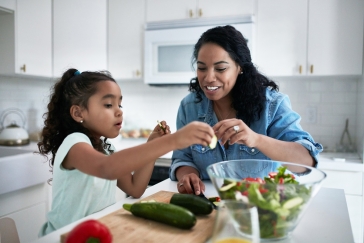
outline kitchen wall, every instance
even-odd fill
[[[363,137],[364,116],[363,107],[364,91],[363,78],[351,77],[282,77],[273,79],[280,85],[280,91],[289,95],[294,109],[302,116],[301,126],[311,134],[315,140],[323,144],[327,151],[336,149],[339,142],[345,126],[345,120],[349,118],[349,130],[352,140],[359,144]],[[153,129],[157,120],[166,120],[170,126],[172,131],[175,131],[175,118],[180,101],[188,92],[188,86],[166,87],[156,87],[145,85],[141,79],[131,81],[119,81],[123,96],[124,129],[147,128]],[[45,111],[52,81],[48,79],[25,78],[15,77],[0,77],[0,112],[7,108],[14,107],[21,109],[27,116],[26,128],[31,132],[38,130],[42,127],[42,115]]]
[[[363,159],[364,157],[364,108],[364,74],[361,79],[360,81],[359,79],[358,85],[357,106],[357,146],[359,154],[361,154]],[[364,69],[364,62],[363,64],[363,71]],[[363,55],[363,61],[364,59],[364,53]]]
[[[0,113],[2,116],[4,110],[11,108],[17,108],[22,110],[27,119],[25,126],[29,133],[39,131],[43,123],[42,116],[46,109],[50,88],[52,84],[52,80],[48,78],[12,77],[0,76]],[[20,116],[16,114],[10,114],[6,116],[4,121],[2,121],[4,117],[0,117],[2,124],[0,124],[2,130],[2,125],[8,126],[13,120],[19,125],[22,125]]]

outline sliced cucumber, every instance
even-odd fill
[[[231,182],[230,184],[224,186],[219,189],[221,191],[226,191],[237,185],[238,184],[234,181],[235,182]]]
[[[290,199],[283,204],[283,208],[288,209],[290,209],[300,205],[303,203],[303,199],[300,197],[297,197]]]
[[[216,147],[218,139],[217,141],[217,138],[215,134],[212,139],[210,144],[209,145],[210,148],[213,149]]]

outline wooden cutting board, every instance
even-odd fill
[[[135,216],[123,209],[120,209],[99,219],[99,221],[107,226],[110,230],[113,236],[113,243],[123,242],[148,243],[160,243],[183,242],[204,243],[211,236],[216,212],[215,209],[210,215],[204,216],[197,216],[197,221],[195,226],[191,229],[187,230],[181,229],[171,226]],[[160,191],[143,199],[140,201],[152,200],[152,199],[158,202],[162,202],[169,203],[170,199],[175,192],[164,191]],[[66,234],[61,235],[61,243],[65,241]]]

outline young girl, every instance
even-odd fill
[[[42,139],[38,144],[40,154],[46,156],[51,153],[50,164],[53,168],[52,197],[52,208],[48,215],[48,220],[41,229],[39,235],[43,236],[79,219],[103,209],[115,202],[115,190],[117,186],[127,194],[137,198],[143,194],[150,179],[155,160],[170,151],[187,147],[193,144],[209,145],[214,134],[213,130],[207,123],[193,122],[171,135],[169,127],[163,120],[161,128],[158,124],[154,129],[149,138],[147,143],[116,152],[107,139],[117,137],[123,121],[123,113],[121,109],[122,96],[120,88],[112,77],[106,72],[80,72],[75,69],[68,69],[54,86],[45,115],[44,127],[42,133]]]

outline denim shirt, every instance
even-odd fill
[[[290,101],[288,96],[271,89],[267,87],[266,92],[266,101],[259,120],[252,122],[250,129],[259,134],[265,135],[279,140],[286,141],[297,142],[307,149],[316,162],[314,166],[317,166],[318,159],[318,155],[323,149],[322,145],[315,142],[309,133],[303,130],[299,123],[301,119],[300,115],[292,110]],[[245,159],[258,159],[271,160],[256,148],[240,144],[229,145],[228,150],[218,142],[215,149],[211,149],[207,146],[195,144],[187,148],[173,151],[172,162],[169,172],[170,180],[177,180],[175,173],[177,168],[183,166],[190,166],[196,169],[200,175],[200,179],[205,180],[209,179],[206,169],[208,165],[218,162],[230,160]],[[200,121],[208,124],[213,127],[218,121],[213,109],[213,104],[202,92],[202,99],[200,103],[195,103],[196,95],[193,91],[183,99],[180,104],[177,116],[177,130],[193,121]],[[257,170],[252,162],[251,171]]]

